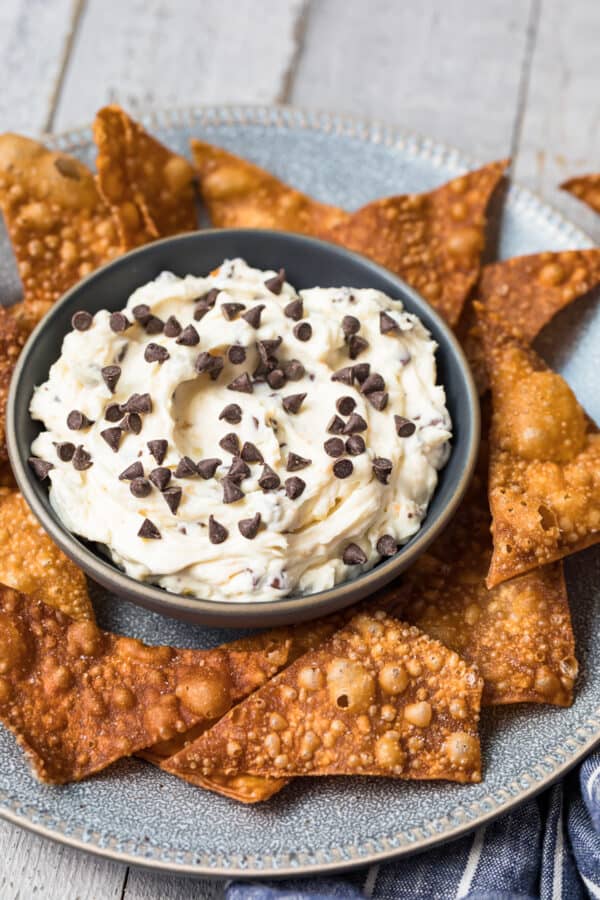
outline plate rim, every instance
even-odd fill
[[[273,859],[262,868],[254,855],[248,868],[236,861],[232,865],[177,862],[175,857],[182,852],[171,848],[172,860],[158,854],[168,849],[146,841],[137,841],[132,852],[117,848],[122,839],[108,833],[82,832],[81,838],[66,832],[66,823],[52,818],[47,810],[35,809],[36,814],[52,823],[47,825],[27,817],[27,808],[21,810],[16,796],[0,791],[0,818],[61,844],[104,858],[149,870],[217,879],[232,878],[284,878],[302,875],[340,872],[380,863],[428,849],[455,839],[505,814],[557,781],[600,743],[600,709],[599,705],[590,717],[576,727],[571,739],[547,752],[532,772],[524,772],[495,792],[507,795],[502,799],[490,796],[455,808],[452,813],[454,821],[448,825],[449,816],[429,822],[429,834],[416,835],[409,828],[392,835],[372,837],[370,843],[399,844],[382,850],[350,846],[311,851],[313,858],[320,853],[327,859],[291,864],[290,859],[310,855],[303,851],[286,851],[287,862],[277,865]],[[479,166],[481,162],[456,148],[412,131],[380,121],[319,110],[309,110],[287,105],[273,106],[261,104],[211,104],[149,110],[137,115],[138,120],[151,129],[182,126],[239,124],[330,133],[401,149],[409,155],[461,172]],[[536,193],[511,180],[504,204],[526,214],[543,215],[550,226],[580,249],[596,246],[588,234]],[[91,140],[91,126],[87,125],[51,135],[45,134],[41,137],[51,148],[71,152],[88,147]],[[117,846],[103,846],[96,838]],[[144,856],[151,847],[156,856]]]

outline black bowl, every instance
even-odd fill
[[[21,355],[13,377],[7,408],[7,436],[10,458],[19,487],[31,509],[55,542],[96,581],[127,599],[164,614],[213,626],[256,627],[305,620],[349,606],[386,584],[415,561],[448,524],[463,497],[475,465],[480,430],[478,398],[466,359],[450,328],[418,294],[390,272],[345,249],[300,235],[251,229],[245,230],[207,230],[162,240],[124,255],[90,275],[65,294],[33,332]],[[66,530],[52,510],[45,485],[36,479],[27,463],[31,444],[41,428],[27,412],[34,387],[46,380],[50,366],[59,356],[63,337],[71,328],[71,315],[77,310],[121,309],[133,291],[167,269],[181,276],[188,274],[205,275],[227,258],[242,257],[253,267],[277,270],[284,266],[289,281],[297,288],[346,286],[378,289],[403,302],[407,310],[418,315],[437,342],[438,381],[445,385],[448,407],[453,423],[452,453],[443,471],[420,531],[393,556],[368,572],[324,592],[267,602],[227,603],[180,596],[129,577],[95,547]]]

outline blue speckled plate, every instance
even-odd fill
[[[418,850],[453,837],[504,812],[561,775],[600,740],[600,554],[594,548],[567,561],[567,575],[582,672],[574,705],[567,710],[527,706],[487,710],[482,718],[486,776],[480,785],[416,784],[370,779],[300,779],[266,804],[248,808],[187,785],[138,760],[128,760],[83,783],[59,788],[38,785],[10,734],[0,729],[0,814],[11,821],[71,845],[129,863],[177,872],[218,876],[259,876],[326,871],[359,865]],[[473,161],[432,141],[334,116],[292,110],[236,107],[191,110],[153,116],[144,123],[173,148],[185,153],[191,135],[220,144],[255,161],[318,198],[352,209],[379,195],[428,189],[474,166]],[[545,358],[565,375],[592,416],[600,420],[600,396],[595,375],[600,367],[600,305],[591,298],[560,314],[537,342]],[[547,249],[590,247],[590,239],[527,191],[510,187],[499,231],[499,256],[504,257]],[[207,648],[234,637],[233,633],[193,627],[161,617],[99,592],[94,601],[101,625],[149,641]],[[0,233],[0,285],[5,303],[19,295],[9,244]],[[53,144],[94,162],[89,129],[55,138]]]

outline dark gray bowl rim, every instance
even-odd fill
[[[364,257],[337,245],[299,234],[263,229],[206,229],[157,240],[120,255],[81,280],[60,297],[31,334],[20,355],[11,380],[6,413],[6,432],[9,457],[17,483],[28,505],[44,529],[63,551],[94,580],[125,599],[161,614],[211,626],[250,628],[279,625],[315,618],[341,609],[357,601],[356,587],[360,585],[361,597],[367,597],[391,581],[417,559],[446,527],[456,512],[471,480],[476,463],[480,437],[480,411],[478,394],[467,359],[451,328],[423,297],[396,275]],[[252,235],[263,240],[275,238],[326,250],[334,258],[347,258],[374,275],[396,283],[399,294],[409,299],[416,308],[417,316],[424,307],[430,322],[427,326],[439,345],[443,340],[450,347],[453,363],[461,380],[466,402],[461,410],[465,464],[456,481],[450,498],[435,517],[426,516],[418,533],[393,556],[354,578],[321,592],[269,601],[227,602],[208,600],[171,593],[156,585],[138,581],[116,567],[114,563],[94,552],[69,531],[39,498],[34,487],[37,479],[20,451],[16,428],[16,411],[22,380],[38,341],[65,305],[101,274],[128,261],[153,252],[154,248],[179,242],[203,240],[216,235],[233,238]]]

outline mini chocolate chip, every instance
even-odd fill
[[[282,337],[275,338],[277,339],[260,340],[256,342],[256,347],[263,364],[269,364],[279,348],[282,342]]]
[[[144,326],[151,314],[149,306],[145,304],[140,304],[133,308],[132,312],[135,320],[139,322]]]
[[[259,485],[263,491],[274,490],[280,487],[281,482],[279,476],[275,473],[271,467],[265,464],[258,482]]]
[[[305,482],[300,478],[296,476],[293,476],[285,480],[285,492],[289,499],[297,499],[303,492],[306,486]]]
[[[135,461],[119,474],[119,480],[129,480],[144,478],[144,472],[142,463],[139,461]]]
[[[295,321],[298,321],[303,318],[303,303],[302,299],[298,297],[287,304],[284,309],[284,315],[289,318]]]
[[[358,434],[354,434],[348,438],[345,445],[347,453],[350,455],[355,456],[362,454],[366,449],[366,445],[364,439]]]
[[[352,368],[353,377],[359,384],[363,384],[368,377],[370,372],[370,364],[368,363],[355,364]]]
[[[176,344],[184,346],[195,346],[199,343],[200,339],[198,332],[192,324],[187,325],[176,339]]]
[[[172,514],[175,515],[179,507],[182,496],[182,488],[177,486],[173,486],[165,489],[162,494]]]
[[[348,435],[367,430],[367,424],[363,417],[356,413],[352,413],[345,426],[343,433]]]
[[[82,471],[90,468],[93,464],[91,454],[84,449],[82,445],[78,445],[75,450],[72,460],[72,464],[77,471]]]
[[[351,315],[345,315],[342,321],[342,329],[344,334],[348,337],[357,334],[360,329],[361,325],[359,320],[355,317]]]
[[[368,394],[374,392],[384,391],[386,386],[383,377],[377,373],[372,373],[362,382],[361,391],[364,394]]]
[[[167,320],[164,326],[164,332],[165,336],[170,338],[174,338],[181,334],[182,327],[177,318],[172,314]]]
[[[348,396],[343,396],[337,400],[336,407],[338,411],[341,415],[347,416],[352,413],[356,406],[356,401],[352,397]]]
[[[127,412],[120,423],[120,428],[124,431],[130,432],[136,434],[140,434],[142,427],[142,420],[139,414],[135,412]]]
[[[228,478],[236,483],[240,483],[244,479],[249,477],[251,473],[249,466],[239,457],[235,457],[227,473],[226,478]]]
[[[331,457],[336,458],[343,455],[344,451],[344,444],[343,440],[337,437],[333,437],[324,442],[324,448],[326,453]]]
[[[153,408],[150,393],[138,394],[140,393],[133,393],[122,407],[124,412],[143,414],[151,413]]]
[[[387,405],[389,397],[388,393],[384,391],[378,391],[367,394],[367,398],[373,407],[379,411],[381,411],[385,409]]]
[[[223,502],[226,504],[237,502],[245,497],[244,493],[238,485],[232,480],[227,477],[224,477],[221,483],[223,491]]]
[[[278,368],[267,374],[267,381],[270,387],[277,390],[285,386],[287,380],[285,375],[282,369]]]
[[[149,475],[149,479],[160,492],[164,491],[168,485],[171,479],[171,471],[165,467],[159,466],[151,471]]]
[[[105,409],[104,413],[104,417],[106,421],[115,422],[120,421],[123,415],[123,407],[118,403],[109,403]]]
[[[290,452],[287,457],[286,467],[287,471],[298,471],[312,464],[312,460],[302,457],[296,453]]]
[[[224,436],[219,442],[219,446],[227,452],[237,456],[240,451],[240,443],[238,435],[232,432]]]
[[[229,348],[228,353],[228,358],[231,364],[235,365],[239,365],[245,362],[246,358],[246,348],[238,344],[234,344]]]
[[[264,282],[265,286],[274,294],[279,295],[285,282],[286,275],[285,271],[282,267],[276,276],[272,277]]]
[[[189,456],[183,456],[179,461],[174,473],[175,477],[180,478],[186,478],[196,476],[198,472],[197,466]]]
[[[64,462],[71,462],[75,449],[75,445],[70,442],[60,442],[55,444],[56,453],[59,459]]]
[[[306,393],[299,393],[301,394],[289,395],[283,399],[282,404],[285,411],[289,414],[297,414],[299,411],[306,396]]]
[[[379,481],[383,484],[387,484],[391,472],[393,467],[392,461],[386,458],[376,457],[373,461],[372,465],[374,474],[378,481]]]
[[[362,565],[367,562],[367,557],[361,547],[354,543],[350,543],[345,549],[342,556],[342,559],[345,564],[350,566],[357,565]]]
[[[224,543],[228,536],[228,530],[210,515],[209,518],[209,539],[211,543],[216,544]]]
[[[54,468],[54,464],[35,457],[30,457],[27,461],[38,479],[42,481],[46,479],[50,470]],[[86,329],[78,329],[82,331]]]
[[[130,484],[130,491],[134,497],[139,499],[147,497],[152,492],[152,487],[149,481],[143,477],[133,478]]]
[[[144,326],[145,331],[149,335],[154,335],[162,333],[164,328],[164,322],[158,317],[154,315],[150,315],[150,317],[145,321]]]
[[[263,463],[263,455],[253,443],[249,442],[244,442],[241,451],[241,457],[245,462],[252,463]]]
[[[353,463],[348,459],[344,458],[336,461],[333,466],[333,473],[337,478],[344,479],[350,476],[353,471]]]
[[[416,430],[416,426],[414,422],[400,415],[395,415],[394,419],[397,435],[404,438],[412,436]]]
[[[221,358],[213,355],[203,350],[198,356],[195,363],[195,371],[201,374],[205,372],[213,373],[218,366],[220,361],[221,364],[219,370],[223,368],[223,362]]]
[[[149,363],[157,362],[161,364],[169,358],[170,354],[166,348],[151,341],[146,347],[144,353],[144,360]]]
[[[115,356],[114,362],[117,364],[121,363],[125,358],[127,354],[129,347],[129,343],[124,343],[117,352]]]
[[[138,536],[142,538],[151,539],[161,539],[161,534],[157,527],[147,517],[142,524],[138,532]]]
[[[391,557],[397,552],[398,548],[396,540],[391,535],[387,534],[379,538],[376,545],[376,549],[379,554],[384,557]]]
[[[232,403],[234,404],[228,404],[222,411],[219,416],[219,420],[224,420],[231,424],[238,424],[242,419],[242,409],[238,404]]]
[[[104,439],[113,452],[118,452],[122,435],[122,429],[119,427],[111,427],[100,432],[101,437]]]
[[[305,375],[305,369],[302,363],[299,360],[293,359],[283,364],[283,370],[287,379],[291,381],[298,381]]]
[[[358,335],[352,335],[349,340],[348,345],[349,355],[351,359],[355,359],[368,348],[369,344],[365,339]]]
[[[111,365],[101,368],[101,374],[106,385],[112,394],[114,392],[117,384],[121,375],[121,368],[116,365]]]
[[[120,312],[115,312],[110,315],[109,322],[109,326],[114,333],[123,333],[131,324],[126,316]]]
[[[205,303],[210,307],[214,306],[221,290],[217,288],[212,288],[204,295],[198,299]]]
[[[71,322],[73,329],[83,332],[88,330],[91,326],[93,321],[93,317],[89,312],[81,310],[76,312],[72,317]]]
[[[158,464],[161,465],[165,458],[168,447],[168,443],[167,440],[161,439],[147,441],[147,446],[150,452]]]
[[[73,410],[68,414],[66,422],[69,429],[74,430],[80,430],[88,428],[95,423],[78,410]]]
[[[397,323],[388,313],[384,312],[380,312],[380,334],[387,334],[391,332],[399,330],[399,327]]]
[[[193,315],[194,320],[198,321],[202,320],[204,316],[208,313],[210,308],[204,301],[200,301],[195,305]]]
[[[344,431],[345,423],[338,415],[334,415],[330,420],[327,426],[327,432],[334,434],[342,434]]]
[[[351,385],[353,381],[353,369],[356,367],[345,367],[335,372],[331,377],[332,381],[340,382],[349,385]]]
[[[253,385],[247,372],[243,372],[232,381],[227,387],[229,390],[247,393],[253,393]]]
[[[301,322],[294,326],[293,331],[294,336],[299,340],[303,342],[307,342],[312,336],[312,326],[307,322]]]
[[[256,329],[260,328],[261,316],[262,312],[265,308],[264,303],[253,307],[246,312],[242,314],[242,318],[252,327]]]
[[[223,462],[217,458],[208,458],[198,462],[197,467],[197,472],[204,480],[208,480],[214,477],[217,468]]]
[[[261,523],[261,514],[257,512],[252,518],[243,519],[238,522],[238,529],[244,538],[251,540],[255,538],[259,530]]]
[[[221,307],[222,312],[224,316],[228,321],[232,321],[246,308],[245,304],[237,303],[224,303]]]

